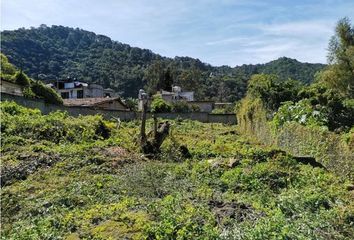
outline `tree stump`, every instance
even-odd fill
[[[140,146],[142,150],[143,153],[149,155],[154,155],[160,153],[160,148],[162,144],[166,138],[169,134],[170,125],[171,125],[168,121],[162,122],[158,124],[157,123],[157,119],[155,115],[154,118],[154,126],[152,139],[148,139],[147,135],[146,134],[146,119],[147,105],[147,101],[145,98],[143,101],[143,106],[141,118],[140,139]]]

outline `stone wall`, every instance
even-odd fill
[[[2,93],[1,96],[1,101],[14,101],[19,104],[26,107],[31,108],[36,108],[40,110],[43,114],[47,114],[53,111],[67,111],[71,116],[101,114],[104,118],[108,119],[114,117],[119,118],[123,121],[135,120],[140,118],[140,113],[130,111],[110,110],[104,110],[96,109],[85,107],[69,107],[61,105],[46,104],[43,100],[35,99],[37,100]],[[187,119],[196,120],[202,122],[209,122],[229,124],[236,124],[236,118],[235,114],[212,114],[201,112],[193,112],[191,113],[162,113],[156,114],[158,118],[173,119]],[[151,119],[152,114],[148,112],[147,117]]]
[[[108,119],[113,117],[118,118],[124,121],[132,120],[137,118],[138,114],[134,112],[129,111],[111,110],[104,110],[96,109],[85,107],[70,107],[59,105],[48,104],[43,101],[38,99],[34,100],[12,95],[2,93],[1,98],[1,102],[6,100],[10,101],[14,101],[19,104],[26,107],[31,108],[36,108],[40,110],[43,114],[47,114],[51,112],[59,110],[62,111],[67,111],[70,115],[74,116],[85,115],[90,115],[101,114],[104,118]]]
[[[189,119],[198,121],[206,123],[218,123],[231,124],[236,124],[236,118],[235,114],[212,114],[204,112],[193,112],[189,113],[159,113],[155,115],[160,118],[171,119],[178,119],[176,118],[183,119]],[[146,114],[149,118],[153,116],[152,115],[151,113]]]
[[[22,87],[20,85],[7,81],[1,79],[0,82],[0,89],[1,93],[6,93],[19,96],[23,96]]]

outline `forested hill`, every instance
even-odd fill
[[[326,65],[320,64],[301,63],[294,59],[283,58],[264,64],[238,66],[233,68],[228,66],[214,67],[199,60],[187,57],[166,58],[154,53],[150,50],[133,47],[116,41],[112,41],[109,37],[78,29],[60,26],[49,27],[42,25],[38,28],[22,29],[1,32],[1,51],[8,57],[10,62],[22,69],[33,78],[48,81],[70,77],[83,81],[98,83],[114,89],[125,97],[129,96],[136,97],[138,90],[143,87],[152,92],[157,88],[173,83],[181,85],[185,90],[196,90],[196,94],[199,99],[212,99],[222,101],[234,101],[243,97],[249,77],[256,73],[270,73],[277,74],[283,79],[291,78],[307,83],[311,82],[315,73]]]

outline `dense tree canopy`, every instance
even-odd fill
[[[298,93],[302,87],[301,82],[289,79],[285,81],[281,81],[277,75],[257,74],[252,76],[249,82],[247,94],[254,98],[259,98],[263,101],[267,108],[274,111],[278,109],[282,102],[291,101],[295,101],[299,98],[297,97]]]
[[[2,52],[8,57],[11,62],[35,79],[41,79],[47,82],[70,77],[83,81],[101,84],[105,87],[113,88],[124,97],[136,97],[139,89],[144,87],[151,93],[161,88],[169,88],[171,83],[180,85],[184,90],[194,90],[199,99],[210,99],[222,101],[235,101],[243,97],[246,91],[247,82],[251,75],[258,73],[278,74],[281,79],[293,78],[306,83],[312,82],[314,74],[325,66],[320,64],[301,63],[293,59],[283,58],[264,64],[238,66],[233,68],[228,66],[214,67],[199,60],[188,57],[165,58],[148,50],[134,47],[112,40],[108,37],[79,29],[75,29],[61,26],[51,26],[42,25],[38,28],[26,29],[22,28],[14,31],[3,31],[1,40]]]

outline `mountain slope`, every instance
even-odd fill
[[[323,68],[324,64],[317,64],[301,63],[293,59],[283,58],[265,64],[249,65],[244,65],[232,68],[227,66],[216,67],[203,63],[198,59],[187,57],[166,58],[154,53],[150,50],[134,47],[112,40],[108,37],[79,29],[60,26],[49,27],[42,25],[38,28],[26,29],[22,28],[14,31],[3,31],[1,41],[2,51],[12,63],[26,72],[33,78],[41,79],[45,81],[54,81],[58,78],[65,78],[69,76],[78,80],[101,84],[105,87],[111,87],[124,96],[136,97],[138,89],[143,88],[146,84],[149,77],[149,71],[162,71],[162,75],[166,75],[166,68],[170,69],[173,82],[180,85],[184,88],[190,88],[198,86],[197,97],[201,99],[213,99],[223,101],[234,101],[239,99],[245,94],[247,81],[253,73],[270,73],[279,74],[283,79],[292,78],[307,83],[312,82],[314,73]],[[147,68],[158,59],[161,64],[160,70]],[[194,85],[189,83],[193,81]]]

